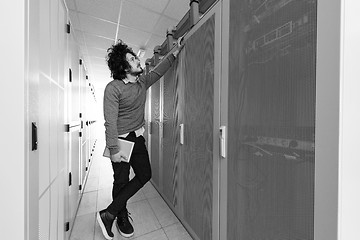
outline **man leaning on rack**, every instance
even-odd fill
[[[116,226],[121,235],[125,237],[130,237],[134,235],[134,230],[129,220],[130,214],[127,209],[127,201],[147,183],[151,177],[151,168],[148,154],[143,135],[145,122],[144,118],[146,95],[146,90],[163,76],[173,63],[182,46],[179,40],[174,48],[175,50],[159,63],[153,70],[146,74],[143,74],[143,69],[138,58],[131,49],[121,39],[115,44],[108,49],[107,63],[112,75],[113,80],[107,84],[104,94],[104,104],[103,108],[105,123],[106,146],[110,151],[110,157],[113,169],[113,173],[114,179],[112,193],[112,203],[106,208],[97,213],[97,220],[106,239],[112,239],[114,235],[111,229],[116,218]],[[126,155],[117,145],[118,138],[122,138],[135,143],[132,154],[130,159],[126,159]],[[134,169],[135,176],[129,180],[130,166]],[[167,31],[173,31],[172,28]]]

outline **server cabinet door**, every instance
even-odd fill
[[[220,111],[219,107],[220,97],[220,77],[221,27],[220,4],[217,4],[209,11],[187,35],[183,54],[182,73],[184,105],[182,119],[178,120],[182,127],[178,130],[182,136],[178,139],[184,144],[180,144],[181,151],[178,175],[179,183],[178,198],[180,198],[179,207],[182,211],[181,215],[190,227],[192,232],[200,239],[218,239],[218,233],[219,225],[218,216],[219,203],[218,199],[219,185],[219,137]]]
[[[151,94],[152,98],[151,103],[151,113],[150,117],[151,121],[151,145],[150,158],[152,170],[152,180],[154,184],[158,187],[160,186],[159,179],[160,145],[160,113],[160,83],[161,79],[151,86]]]
[[[244,240],[313,239],[314,199],[314,178],[315,152],[314,145],[315,123],[315,79],[316,41],[316,16],[317,10],[316,1],[301,0],[297,1],[256,1],[230,1],[230,39],[228,96],[223,97],[227,103],[228,119],[227,196],[227,239],[232,240],[240,239]]]

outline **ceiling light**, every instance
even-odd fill
[[[137,57],[142,58],[144,57],[145,53],[145,49],[139,49],[139,51],[137,53]]]

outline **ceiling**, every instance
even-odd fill
[[[107,50],[117,39],[121,39],[129,45],[137,55],[139,49],[145,49],[145,55],[140,58],[143,67],[146,59],[152,57],[154,47],[163,43],[166,37],[166,31],[169,27],[176,26],[179,22],[189,10],[189,0],[85,0],[65,0],[67,6],[69,10],[69,16],[76,40],[79,45],[81,54],[88,72],[89,78],[98,93],[103,91],[102,90],[111,79],[109,70],[105,60]]]

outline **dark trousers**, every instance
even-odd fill
[[[148,152],[146,148],[145,141],[143,136],[136,137],[135,132],[130,132],[126,139],[127,140],[135,142],[132,154],[129,163],[124,162],[116,163],[112,162],[112,165],[114,174],[114,178],[112,194],[113,200],[111,204],[107,208],[108,212],[115,216],[119,216],[127,212],[126,205],[127,201],[139,190],[150,180],[151,176],[151,167]],[[135,176],[129,181],[130,166],[134,169]]]

